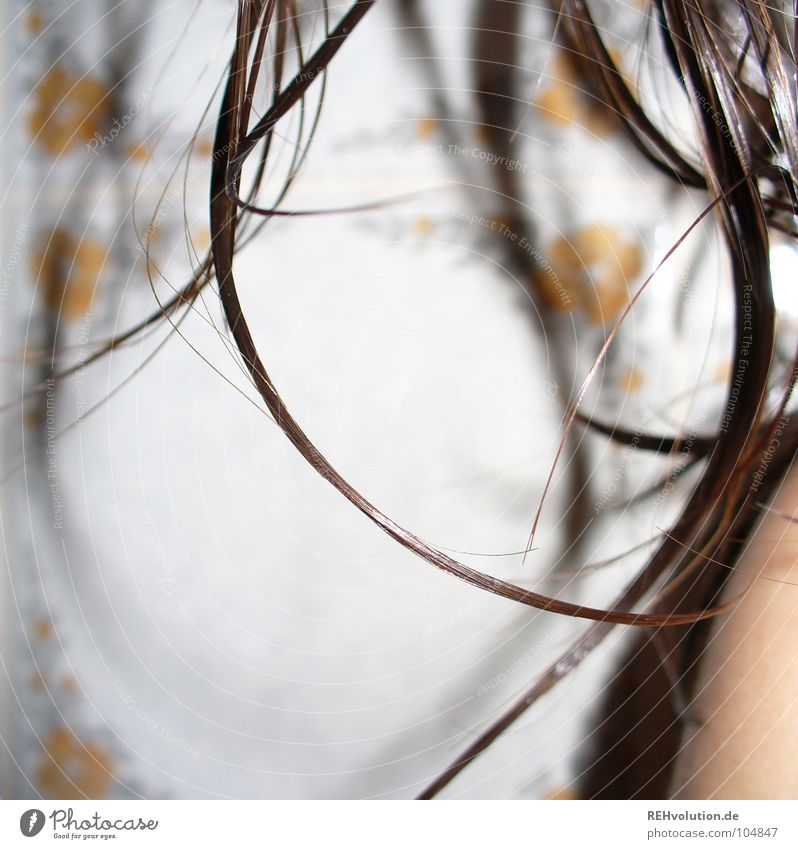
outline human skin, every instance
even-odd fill
[[[697,723],[688,723],[675,769],[670,796],[679,799],[798,799],[798,723],[795,718],[798,707],[798,516],[798,464],[788,474],[780,490],[758,526],[725,589],[724,601],[743,595],[734,611],[718,619],[699,667],[696,691],[689,711]]]

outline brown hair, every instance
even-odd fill
[[[587,0],[551,2],[555,32],[586,88],[651,165],[669,177],[678,189],[704,189],[709,200],[698,221],[713,218],[720,230],[731,268],[736,360],[727,384],[725,411],[716,430],[691,438],[687,463],[698,473],[678,518],[658,539],[651,555],[609,608],[592,607],[541,594],[474,569],[401,527],[349,483],[319,451],[287,409],[257,349],[238,296],[235,269],[235,252],[275,215],[298,214],[280,208],[314,133],[300,130],[289,178],[270,206],[257,205],[276,128],[315,87],[323,89],[328,67],[376,0],[353,1],[312,53],[305,55],[294,0],[239,0],[235,38],[216,124],[209,205],[211,248],[173,298],[137,327],[113,339],[63,377],[164,320],[176,321],[214,280],[233,341],[253,383],[278,426],[310,465],[385,533],[430,564],[481,589],[531,607],[592,621],[580,638],[421,795],[430,799],[524,712],[576,666],[618,623],[643,629],[609,690],[603,715],[615,716],[617,728],[629,728],[617,706],[644,714],[659,706],[665,713],[646,732],[663,750],[647,765],[601,722],[594,743],[604,755],[590,762],[585,786],[589,795],[661,794],[673,745],[663,730],[675,730],[690,680],[683,678],[701,650],[702,623],[728,608],[717,596],[763,506],[791,463],[798,445],[798,422],[787,422],[775,451],[769,448],[788,408],[796,376],[795,358],[786,376],[773,367],[776,315],[771,281],[770,242],[773,232],[795,238],[798,137],[795,84],[796,15],[759,1],[657,0],[649,5],[647,39],[659,39],[673,77],[688,99],[696,129],[697,147],[686,153],[658,122],[616,62]],[[509,0],[479,0],[475,6],[473,50],[477,119],[485,129],[484,141],[496,157],[507,157],[526,99],[516,67],[523,5]],[[570,542],[578,542],[584,528],[587,467],[575,429],[586,427],[610,440],[666,455],[679,454],[685,438],[657,433],[634,434],[610,422],[594,422],[582,416],[577,406],[625,320],[658,270],[681,244],[685,234],[645,281],[610,330],[596,362],[576,396],[565,401],[563,441],[554,463],[569,452],[573,496],[567,517]],[[496,192],[504,201],[503,217],[516,232],[533,233],[533,224],[525,213],[518,173],[495,168]],[[510,244],[507,253],[552,338],[557,339],[556,324],[530,257]],[[262,117],[253,121],[255,91],[271,54],[272,97]],[[421,40],[426,37],[423,2],[399,3],[399,14]],[[283,49],[289,42],[299,50],[299,68],[289,79]],[[258,161],[246,190],[242,189],[244,165],[254,156]],[[578,568],[585,551],[577,545],[568,555]],[[428,53],[429,72],[435,74],[434,58]],[[631,689],[635,699],[615,699]],[[530,545],[545,498],[533,523]]]

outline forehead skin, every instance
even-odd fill
[[[671,789],[672,799],[798,799],[798,767],[795,756],[798,747],[798,465],[791,470],[770,508],[786,516],[766,512],[725,591],[725,600],[745,594],[735,611],[718,619],[709,644],[701,660],[696,693],[689,712],[698,723],[687,722]]]

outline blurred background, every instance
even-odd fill
[[[581,633],[585,624],[504,601],[435,571],[377,530],[305,463],[266,414],[235,356],[211,285],[191,309],[160,322],[88,366],[83,361],[106,340],[134,326],[186,283],[208,249],[208,181],[219,86],[234,41],[236,4],[219,0],[57,3],[10,0],[4,4],[3,267],[0,295],[3,385],[2,795],[7,798],[408,798],[416,794]],[[471,566],[531,588],[598,607],[609,603],[682,501],[675,484],[629,505],[673,467],[578,428],[554,475],[531,553],[522,555],[563,431],[563,416],[623,307],[705,205],[701,194],[673,190],[625,141],[556,41],[554,14],[535,3],[522,4],[509,56],[500,3],[378,1],[330,66],[313,144],[282,206],[288,210],[320,210],[374,204],[358,211],[274,218],[241,250],[236,267],[242,301],[264,361],[292,414],[338,470],[391,518]],[[711,228],[701,226],[659,271],[624,324],[586,394],[582,411],[604,422],[668,433],[709,431],[718,414],[728,370],[729,305]],[[590,711],[623,635],[619,633],[451,784],[446,794],[461,797],[569,797],[577,774]],[[679,144],[691,143],[679,94],[663,82],[656,44],[639,53],[648,17],[635,4],[600,5],[630,79],[656,96]],[[277,127],[265,187],[277,199],[321,98],[321,84]],[[296,4],[297,25],[309,50],[323,38],[324,14],[311,0]],[[517,97],[504,99],[490,90],[490,69],[513,67]],[[791,249],[779,247],[787,276],[796,268]]]

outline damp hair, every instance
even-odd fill
[[[711,221],[719,232],[730,271],[728,296],[734,304],[733,350],[738,353],[726,386],[725,409],[717,429],[692,435],[686,463],[692,474],[679,515],[650,545],[651,552],[611,605],[593,607],[538,593],[478,570],[398,524],[355,487],[314,444],[288,409],[257,347],[238,290],[235,255],[277,217],[346,214],[348,209],[296,210],[287,206],[292,182],[302,166],[324,104],[327,71],[378,0],[359,0],[319,11],[325,32],[308,44],[295,0],[239,0],[229,61],[216,108],[208,212],[212,245],[183,284],[136,327],[111,339],[70,369],[48,373],[46,380],[62,379],[164,323],[176,329],[206,289],[216,292],[237,355],[271,418],[311,467],[385,534],[433,567],[475,587],[531,608],[589,621],[589,626],[421,795],[431,799],[559,681],[569,674],[619,625],[636,629],[636,638],[623,666],[625,675],[655,670],[676,714],[686,686],[682,675],[700,652],[708,622],[737,603],[720,595],[755,525],[792,462],[798,443],[798,422],[790,418],[798,351],[786,367],[774,358],[777,329],[769,252],[774,235],[795,242],[798,164],[798,114],[796,110],[796,9],[752,0],[651,0],[641,41],[659,44],[671,80],[683,91],[694,124],[693,145],[686,149],[623,72],[590,0],[550,0],[551,31],[579,75],[580,82],[649,165],[670,179],[675,191],[704,191],[705,209],[642,282],[611,327],[593,365],[563,409],[563,434],[531,526],[527,549],[533,549],[536,531],[555,472],[566,457],[573,496],[564,521],[569,537],[569,567],[576,573],[591,568],[580,540],[586,509],[585,481],[589,472],[582,445],[583,432],[670,458],[684,449],[686,435],[633,431],[615,422],[593,420],[580,407],[623,323],[694,228]],[[499,161],[507,161],[530,94],[522,89],[517,59],[524,5],[510,0],[479,0],[474,4],[472,49],[475,120],[485,129],[484,144]],[[401,36],[419,41],[439,116],[451,109],[439,78],[425,0],[395,3]],[[528,300],[555,346],[563,344],[532,259],[511,244],[504,259],[526,286]],[[524,193],[517,171],[494,168],[503,217],[515,231],[533,235],[535,224],[518,198]],[[276,187],[270,184],[268,165],[283,126],[295,114],[292,162]],[[620,795],[628,791],[612,777],[618,766],[601,757],[585,781]],[[778,428],[778,448],[770,451]]]

